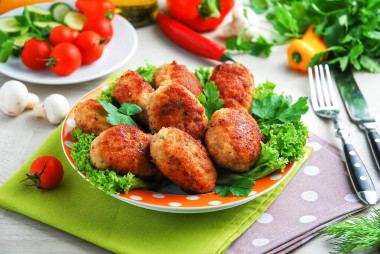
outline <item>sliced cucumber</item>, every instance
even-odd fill
[[[49,10],[39,7],[31,5],[28,5],[24,7],[24,16],[29,15],[30,18],[32,22],[37,21],[50,21],[52,20],[51,13]]]
[[[87,19],[85,15],[79,12],[75,11],[70,11],[66,13],[63,20],[64,25],[75,29],[81,31],[86,20]]]
[[[72,11],[72,7],[67,4],[62,2],[60,2],[53,4],[50,8],[50,9],[52,16],[53,20],[63,23],[63,19],[64,17],[67,12]]]
[[[27,41],[32,38],[34,38],[29,34],[25,34],[20,36],[19,36],[15,38],[14,39],[13,43],[15,46],[22,47],[25,45],[26,41]]]
[[[46,27],[49,26],[52,28],[56,27],[54,26],[62,25],[62,24],[57,22],[51,21],[36,21],[38,22],[33,22],[33,23],[36,27],[41,29]]]
[[[13,46],[12,55],[16,56],[16,57],[20,56],[23,48],[25,44],[29,39],[33,38],[29,33],[22,35],[15,38],[14,37]]]
[[[0,17],[0,31],[1,31],[6,35],[10,36],[11,37],[16,37],[25,34],[28,30],[29,29],[28,27],[24,27],[18,22],[16,18],[12,17]]]

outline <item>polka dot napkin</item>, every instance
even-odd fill
[[[307,145],[313,147],[314,151],[311,156],[276,200],[262,216],[239,238],[228,248],[227,254],[262,253],[286,253],[298,247],[306,242],[316,235],[316,232],[324,228],[331,223],[344,219],[347,215],[355,213],[366,207],[357,198],[346,173],[341,151],[334,146],[313,135],[308,141]]]

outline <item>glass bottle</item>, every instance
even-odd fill
[[[127,19],[134,27],[139,27],[147,25],[155,22],[158,11],[158,5],[157,0],[112,0],[116,7],[115,12],[120,15]]]

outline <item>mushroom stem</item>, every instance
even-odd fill
[[[32,93],[28,93],[27,98],[27,104],[25,108],[26,109],[32,109],[37,105],[38,105],[40,101],[38,96],[36,94]]]

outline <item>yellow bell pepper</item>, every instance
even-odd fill
[[[287,50],[288,61],[291,68],[298,71],[307,72],[307,67],[311,60],[313,56],[327,49],[327,47],[321,38],[314,33],[313,29],[315,25],[311,25],[307,30],[302,38],[300,39],[293,40],[290,44]]]

